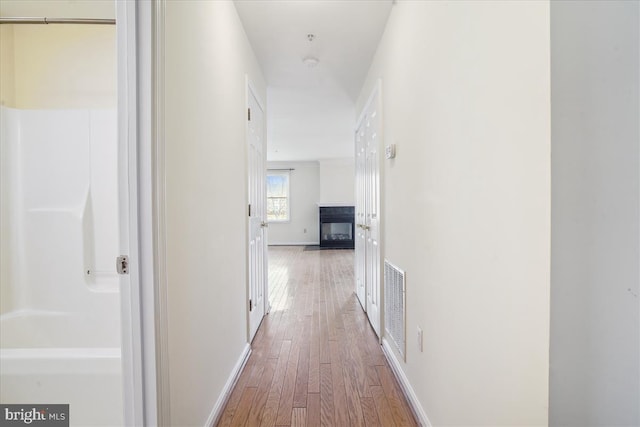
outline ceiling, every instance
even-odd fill
[[[393,4],[393,0],[235,0],[235,5],[268,84],[267,97],[267,160],[279,161],[316,160],[353,157],[353,134],[355,126],[355,102],[380,39]],[[114,18],[114,0],[0,0],[0,15],[7,16],[87,17]],[[320,61],[313,69],[303,63],[303,57],[314,56]],[[316,35],[312,43],[308,39],[307,34]]]
[[[259,61],[268,86],[267,101],[267,158],[276,161],[313,160],[353,157],[353,134],[355,126],[355,104],[393,4],[392,0],[235,0],[235,5],[253,49]],[[316,67],[308,67],[302,60],[310,55],[320,60]],[[308,40],[307,34],[314,34],[313,42]]]

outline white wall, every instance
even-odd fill
[[[407,354],[401,367],[432,425],[485,425],[500,426],[547,425],[548,399],[550,195],[550,161],[549,2],[472,2],[450,1],[420,2],[399,0],[395,5],[357,105],[360,113],[378,77],[382,78],[384,143],[397,143],[397,159],[384,162],[383,247],[385,257],[407,273]],[[424,351],[419,353],[414,339],[417,325],[424,329]]]
[[[15,106],[15,101],[14,56],[14,33],[13,29],[14,25],[8,25],[4,24],[0,26],[0,105],[5,106]]]
[[[0,29],[0,105],[19,108],[116,108],[116,27],[112,25],[25,25],[1,24]],[[2,0],[0,4],[0,17],[73,17],[111,19],[115,18],[115,2],[111,0],[48,0],[44,1]]]
[[[117,75],[116,70],[116,35],[115,26],[103,25],[22,25],[2,24],[0,28],[1,90],[0,102],[6,106],[27,109],[94,108],[113,108],[117,105],[116,90]]]
[[[319,166],[318,162],[268,162],[267,167],[276,169],[280,168],[295,169],[290,172],[290,197],[291,205],[290,209],[291,221],[278,223],[270,222],[268,232],[268,241],[270,245],[296,244],[313,245],[319,244],[318,203],[320,196],[320,189]]]
[[[179,2],[169,0],[166,4],[165,113],[166,151],[166,194],[169,354],[171,397],[171,425],[200,426],[205,424],[247,342],[247,283],[246,274],[247,222],[246,112],[245,73],[249,76],[263,101],[267,95],[261,72],[231,1]]]
[[[27,1],[23,0],[3,0],[0,3],[0,16],[5,17],[54,17],[77,18],[90,18],[111,19],[115,19],[115,2],[112,0],[34,0]]]
[[[550,401],[550,426],[640,426],[640,274],[639,270],[640,248],[640,166],[639,162],[640,72],[640,7],[638,2],[609,0],[588,2],[551,2],[552,211]]]
[[[320,202],[325,203],[338,203],[352,206],[355,202],[355,162],[353,158],[342,158],[340,159],[320,160]]]
[[[354,124],[354,103],[344,90],[334,82],[322,80],[311,87],[300,86],[292,87],[268,87],[268,159],[274,161],[313,161],[320,158],[347,157],[353,155],[352,145]]]

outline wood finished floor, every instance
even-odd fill
[[[271,311],[264,319],[252,344],[252,353],[232,392],[217,426],[338,426],[418,426],[354,293],[353,250],[304,251],[302,247],[269,247],[269,280]]]

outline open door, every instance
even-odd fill
[[[249,298],[248,304],[249,310],[249,340],[252,341],[266,311],[267,266],[266,221],[266,194],[265,179],[266,171],[265,160],[266,146],[265,137],[264,110],[249,82],[247,82],[247,133],[248,155],[248,214],[249,240],[248,244],[249,256],[248,262]]]
[[[378,82],[359,120],[356,135],[356,222],[358,230],[356,234],[356,293],[368,316],[371,325],[378,336],[380,336],[381,313],[380,308],[381,280],[380,268],[381,264],[380,237],[380,160],[379,153],[381,145],[381,117],[380,82]]]

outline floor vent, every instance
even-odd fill
[[[405,353],[405,273],[386,260],[384,266],[384,320],[386,334],[404,359]]]

